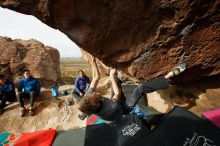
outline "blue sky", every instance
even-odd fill
[[[33,16],[26,15],[22,14],[6,9],[0,7],[0,36],[5,36],[14,39],[21,39],[26,40],[31,39],[35,39],[41,42],[45,45],[53,47],[59,50],[61,58],[62,57],[82,57],[79,47],[73,42],[64,34],[63,33],[48,26],[44,24],[36,18]]]

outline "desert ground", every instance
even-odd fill
[[[74,81],[76,76],[78,75],[78,72],[80,69],[85,70],[83,71],[87,74],[90,78],[92,74],[91,73],[91,68],[89,64],[84,60],[81,58],[61,58],[60,61],[61,77],[61,81],[62,79],[61,83],[64,84],[73,84],[73,80]]]

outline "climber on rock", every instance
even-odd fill
[[[130,112],[144,93],[149,93],[160,89],[164,89],[168,88],[168,83],[167,79],[168,79],[174,76],[178,75],[184,71],[186,67],[185,63],[179,65],[173,70],[164,76],[161,76],[154,79],[148,82],[140,84],[139,86],[135,88],[133,92],[130,96],[126,98],[123,93],[121,89],[121,84],[117,77],[117,70],[113,68],[110,69],[110,79],[114,93],[112,98],[109,98],[103,97],[98,93],[96,92],[96,88],[100,78],[100,74],[98,69],[97,66],[95,58],[94,57],[92,62],[93,64],[92,68],[95,74],[95,77],[93,78],[89,88],[84,97],[80,102],[79,107],[80,111],[84,113],[86,115],[95,114],[99,116],[103,119],[109,121],[120,121],[122,117],[122,115]]]

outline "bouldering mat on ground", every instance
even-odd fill
[[[84,146],[84,144],[86,129],[84,128],[80,128],[78,129],[68,130],[68,131],[58,134],[53,144],[53,146]]]
[[[6,133],[0,134],[0,146],[34,146],[50,146],[53,142],[56,135],[56,130],[52,129],[48,129],[50,130],[44,130],[28,133]]]
[[[204,117],[209,120],[218,127],[220,128],[220,108],[218,109],[216,109],[205,112],[203,114]]]
[[[167,114],[165,116],[160,122],[147,139],[147,146],[200,146],[220,146],[220,129],[218,128],[209,121],[203,119],[181,107],[175,107],[174,109]]]

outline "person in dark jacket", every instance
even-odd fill
[[[16,95],[15,90],[14,83],[8,80],[8,78],[4,75],[0,74],[0,114],[3,113],[3,110],[6,105],[6,103],[7,101],[12,102],[16,101]]]
[[[80,101],[83,96],[84,96],[85,92],[85,91],[89,86],[91,82],[90,81],[89,76],[88,78],[83,70],[79,70],[78,72],[79,76],[76,78],[75,83],[75,88],[73,90],[73,94],[77,101]]]
[[[23,74],[24,77],[19,81],[18,86],[18,101],[20,105],[21,109],[20,112],[20,116],[23,117],[25,113],[24,98],[28,98],[30,99],[30,103],[29,114],[31,117],[34,113],[34,103],[36,96],[38,96],[40,95],[40,91],[41,87],[40,83],[37,79],[32,76],[31,75],[29,70],[25,70],[24,69]]]

